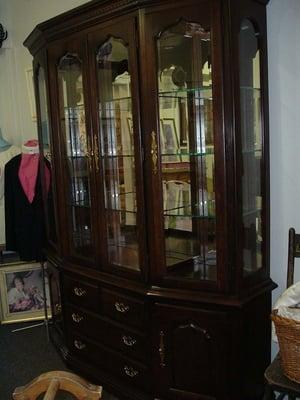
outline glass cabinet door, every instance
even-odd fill
[[[108,31],[107,39],[101,42],[99,37],[94,38],[94,43],[98,43],[96,57],[97,92],[98,104],[98,119],[100,146],[99,157],[99,168],[102,175],[102,180],[104,188],[104,218],[106,227],[107,243],[107,268],[111,273],[116,267],[124,271],[141,272],[141,248],[140,244],[144,237],[140,211],[140,205],[142,201],[142,183],[137,184],[137,177],[141,172],[141,167],[137,168],[140,162],[139,145],[139,136],[136,126],[138,120],[137,95],[132,69],[136,69],[136,61],[134,39],[134,21],[132,20],[129,25],[125,20],[121,36],[117,28]],[[106,34],[102,32],[102,38]]]
[[[214,109],[212,84],[213,76],[211,33],[210,27],[181,19],[180,21],[161,31],[157,38],[158,69],[157,74],[159,103],[160,157],[162,180],[164,230],[166,272],[168,276],[193,280],[201,280],[216,281],[217,277],[216,269],[217,257],[216,234],[215,189],[215,152],[213,119]]]
[[[52,153],[50,144],[49,119],[47,96],[47,92],[45,72],[44,67],[39,66],[36,72],[37,84],[37,100],[39,124],[39,140],[41,145],[44,158],[43,176],[44,182],[46,213],[46,221],[48,242],[57,246],[57,227],[54,204],[54,197],[52,159]]]
[[[66,181],[65,194],[66,192],[67,224],[66,230],[69,235],[69,245],[72,256],[84,258],[92,258],[94,254],[94,244],[92,240],[91,213],[90,176],[91,148],[88,144],[88,137],[87,135],[83,83],[82,61],[77,54],[70,53],[66,53],[60,60],[58,67],[58,74],[60,131],[62,143],[65,145],[62,153],[64,157],[64,173]]]
[[[259,35],[251,21],[245,18],[241,25],[239,38],[240,60],[240,107],[241,129],[242,165],[242,193],[243,257],[243,267],[244,277],[262,268],[262,247],[263,243],[262,220],[263,192],[262,178],[263,144],[262,136],[261,89],[261,81],[260,52],[258,39]]]

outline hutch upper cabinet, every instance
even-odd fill
[[[263,372],[270,359],[270,326],[269,319],[271,292],[275,285],[269,278],[269,166],[267,56],[266,33],[266,0],[94,0],[37,26],[25,42],[34,58],[34,76],[41,150],[51,165],[51,186],[43,185],[48,234],[47,254],[53,318],[52,337],[69,366],[98,382],[122,399],[201,400],[254,400],[260,398],[263,388]]]

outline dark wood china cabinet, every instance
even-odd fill
[[[266,0],[94,0],[37,26],[24,43],[34,57],[34,75],[41,149],[51,164],[51,187],[44,190],[48,237],[47,253],[53,317],[52,338],[70,367],[102,385],[122,399],[254,400],[260,398],[263,388],[263,373],[270,360],[270,321],[271,292],[275,285],[269,278],[269,174],[268,103],[266,26]]]

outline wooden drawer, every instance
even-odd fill
[[[94,311],[99,311],[99,291],[98,286],[78,279],[78,280],[71,278],[67,276],[64,276],[64,291],[65,299],[69,302],[73,303]]]
[[[113,319],[132,326],[140,327],[144,327],[145,309],[145,303],[135,298],[130,297],[107,289],[101,289],[101,298],[102,310],[103,314]]]
[[[130,357],[138,359],[142,361],[146,359],[145,344],[145,336],[136,331],[129,329],[119,324],[114,324],[92,313],[71,305],[66,305],[65,310],[66,308],[65,316],[68,327],[71,331],[76,330],[88,337],[93,338],[99,342],[120,351],[125,353]]]
[[[103,370],[116,376],[132,385],[139,386],[143,388],[149,387],[150,383],[148,367],[129,358],[122,356],[118,353],[98,344],[92,340],[88,339],[81,334],[73,333],[68,336],[68,346],[71,351],[76,357],[88,360],[99,366]]]

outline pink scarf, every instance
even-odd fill
[[[38,175],[39,161],[40,154],[38,153],[34,154],[30,154],[22,153],[20,166],[19,169],[18,174],[21,185],[27,198],[30,203],[32,203],[35,195],[35,191],[37,176]],[[50,183],[50,172],[47,166],[44,167],[45,175],[46,191],[48,194]]]

